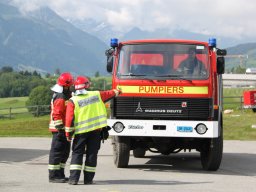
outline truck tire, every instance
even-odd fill
[[[211,171],[215,171],[219,169],[221,163],[223,150],[223,138],[222,134],[217,138],[212,139],[208,139],[208,140],[203,149],[202,149],[200,154],[201,158],[201,163],[204,170]]]
[[[142,148],[137,148],[133,150],[133,156],[136,158],[141,158],[145,156],[146,152],[146,150]]]
[[[130,154],[130,139],[126,137],[121,137],[115,136],[113,139],[113,150],[114,164],[115,164],[117,168],[126,168],[128,166]]]

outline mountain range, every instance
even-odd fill
[[[110,39],[114,37],[119,39],[123,41],[123,40],[140,39],[151,39],[158,38],[166,39],[164,38],[179,39],[187,39],[192,40],[207,41],[212,36],[192,32],[184,30],[180,28],[174,29],[176,30],[171,30],[167,28],[163,28],[157,29],[153,31],[149,31],[143,30],[138,27],[135,27],[125,32],[121,32],[117,30],[111,25],[104,22],[99,22],[92,19],[93,18],[80,20],[74,19],[64,18],[78,28],[86,32],[96,36],[103,41],[109,43]],[[252,41],[246,39],[238,40],[234,38],[230,37],[215,36],[218,42],[217,43],[221,48],[225,48],[234,46],[238,44],[247,42]]]
[[[49,8],[45,7],[34,12],[23,14],[15,7],[4,3],[0,3],[0,66],[12,66],[16,69],[20,65],[31,67],[35,69],[40,69],[52,73],[57,69],[61,71],[71,71],[78,74],[84,73],[82,74],[92,75],[95,71],[104,72],[105,70],[105,57],[104,53],[107,45],[96,37],[77,28],[59,16]]]
[[[11,5],[6,0],[0,3],[0,67],[5,66],[11,66],[17,70],[36,70],[42,73],[52,73],[59,68],[61,72],[70,71],[75,74],[94,75],[97,71],[101,74],[106,74],[106,60],[104,52],[109,46],[109,42],[110,38],[116,37],[121,40],[159,38],[187,39],[191,39],[203,41],[207,41],[210,36],[178,29],[171,31],[166,28],[159,29],[154,31],[146,31],[136,27],[126,32],[117,31],[114,27],[106,23],[96,21],[92,19],[78,20],[67,18],[62,18],[49,8],[45,7],[39,9],[32,12],[24,13],[20,12],[19,9]],[[256,43],[248,43],[238,44],[241,42],[233,38],[216,37],[221,48],[227,48],[228,54],[237,56],[228,58],[226,68],[231,68],[242,63],[248,67],[256,67]],[[241,55],[245,56],[242,61]]]

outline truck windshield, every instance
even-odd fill
[[[209,74],[209,68],[208,53],[207,49],[204,45],[190,44],[165,44],[155,43],[153,44],[140,44],[124,45],[120,50],[118,66],[117,71],[117,76],[122,79],[145,79],[145,77],[149,79],[207,79]]]

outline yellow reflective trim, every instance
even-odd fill
[[[89,123],[93,121],[98,120],[102,118],[106,118],[106,117],[105,113],[104,115],[97,116],[86,120],[84,121],[79,122],[75,123],[75,126],[78,126],[84,124]]]
[[[54,125],[59,125],[63,124],[63,121],[61,120],[56,120],[55,122],[54,120]]]
[[[49,126],[49,128],[51,128],[55,129],[55,125],[53,121],[50,121]]]
[[[149,94],[170,94],[174,95],[189,94],[208,94],[208,87],[206,86],[165,86],[117,86],[117,89],[119,89],[123,92],[121,93],[130,93]]]
[[[96,171],[96,167],[85,166],[84,169],[84,171],[91,172],[95,172]]]
[[[104,122],[98,122],[98,123],[87,126],[81,128],[77,128],[75,134],[78,134],[88,132],[102,128],[107,126],[107,121],[102,121]]]
[[[66,164],[64,163],[60,163],[60,168],[65,168]]]
[[[65,131],[68,132],[72,132],[76,129],[73,127],[65,127]]]
[[[82,165],[75,164],[71,164],[70,166],[70,170],[82,170]]]
[[[51,170],[59,170],[60,169],[60,165],[56,165],[48,164],[48,169]]]

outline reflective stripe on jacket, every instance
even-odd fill
[[[51,102],[51,113],[50,118],[49,129],[51,132],[55,132],[59,131],[55,128],[57,125],[65,124],[66,105],[66,101],[70,98],[61,93],[54,93]],[[64,128],[63,129],[64,131]]]
[[[74,115],[75,134],[79,134],[91,131],[107,126],[107,114],[105,106],[101,98],[100,93],[99,91],[88,91],[87,94],[74,96],[71,99],[73,102],[75,106]]]

